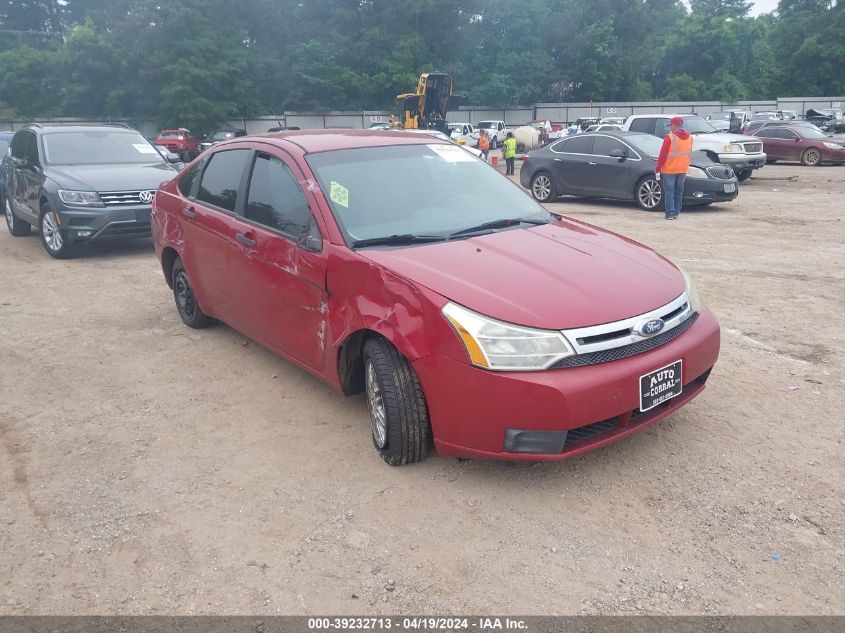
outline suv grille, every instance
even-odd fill
[[[711,166],[706,169],[706,171],[710,177],[717,179],[725,180],[729,180],[733,178],[734,174],[733,169],[729,166],[720,166]]]
[[[141,191],[131,191],[129,192],[98,192],[101,199],[106,206],[116,206],[139,205],[143,204],[140,199]]]
[[[762,152],[763,146],[761,142],[754,143],[745,143],[744,148],[747,153],[758,153]]]

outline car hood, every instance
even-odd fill
[[[679,296],[685,289],[683,276],[673,264],[647,247],[613,233],[572,220],[565,219],[545,226],[502,231],[468,239],[418,246],[379,250],[373,249],[360,250],[359,254],[402,276],[470,309],[500,320],[531,327],[563,329],[601,324],[639,315],[664,305]]]
[[[154,164],[110,165],[80,165],[52,167],[47,174],[63,189],[89,191],[129,191],[152,190],[157,189],[159,184],[172,178],[176,175],[176,171],[164,162]]]
[[[715,133],[699,134],[692,135],[695,140],[705,140],[714,143],[726,144],[733,143],[760,142],[759,138],[739,134],[735,134],[727,132],[713,132]]]

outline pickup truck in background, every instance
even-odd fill
[[[489,120],[487,121],[480,121],[475,127],[475,131],[486,130],[490,139],[490,148],[494,149],[498,147],[503,143],[507,136],[508,132],[513,132],[510,128],[505,125],[504,121]]]

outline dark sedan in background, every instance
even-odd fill
[[[581,134],[526,154],[520,176],[521,185],[530,190],[535,199],[541,202],[549,202],[562,195],[633,200],[644,210],[655,211],[663,209],[662,187],[654,172],[663,139],[646,134],[619,131]],[[732,200],[738,196],[737,179],[731,167],[713,162],[702,152],[694,152],[685,187],[684,206],[703,205]]]
[[[767,126],[752,133],[762,140],[767,157],[767,162],[784,161],[793,161],[800,162],[806,166],[817,166],[823,163],[845,164],[845,142],[836,139],[817,129],[805,126],[783,126]]]

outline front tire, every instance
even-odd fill
[[[749,179],[753,172],[753,170],[749,168],[745,168],[747,169],[742,169],[735,172],[737,178],[739,182],[743,182]]]
[[[639,181],[635,190],[635,199],[640,208],[647,211],[658,211],[663,210],[663,195],[661,183],[652,175],[644,177]]]
[[[183,322],[190,327],[196,329],[202,329],[211,324],[212,319],[205,314],[200,307],[195,295],[190,279],[185,269],[181,258],[177,258],[174,264],[172,274],[172,287],[178,313]]]
[[[426,458],[431,451],[432,439],[429,415],[423,392],[415,372],[405,357],[391,344],[383,338],[371,338],[364,343],[363,352],[365,392],[370,416],[373,442],[382,459],[391,466],[397,466],[417,462]]]
[[[548,172],[539,172],[532,177],[531,184],[531,192],[533,197],[539,202],[544,203],[554,200],[555,196],[555,190],[553,180]]]
[[[802,153],[801,157],[801,161],[802,165],[807,166],[819,166],[821,163],[821,154],[819,150],[812,147],[807,149]]]
[[[79,252],[70,241],[67,231],[62,229],[57,215],[47,203],[41,205],[39,224],[39,232],[42,244],[44,248],[50,256],[56,259],[68,259],[73,257]]]
[[[11,206],[11,202],[7,196],[4,196],[6,224],[11,235],[16,236],[25,236],[29,235],[31,231],[31,227],[30,223],[26,222],[15,216]]]

